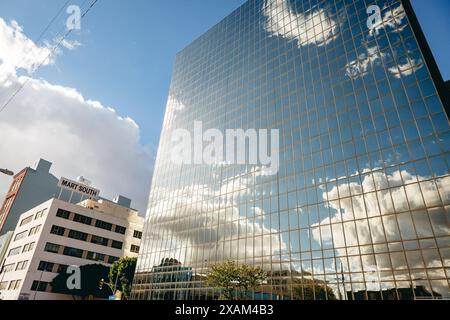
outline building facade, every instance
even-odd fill
[[[450,133],[444,84],[408,0],[250,0],[179,53],[176,59],[156,164],[133,291],[134,299],[215,299],[221,292],[205,285],[204,280],[210,266],[227,259],[261,267],[268,273],[267,283],[244,294],[256,299],[333,299],[348,300],[373,299],[437,299],[449,297],[450,259]],[[264,129],[279,131],[279,169],[275,174],[266,172],[264,163],[233,164],[219,161],[213,164],[173,161],[175,133],[195,131],[195,122],[201,122],[203,130]]]
[[[73,204],[56,199],[51,199],[22,214],[13,235],[2,264],[2,271],[0,275],[0,298],[4,300],[59,300],[74,299],[71,295],[58,294],[52,292],[51,282],[59,272],[63,272],[70,266],[79,266],[91,264],[101,264],[109,266],[121,257],[136,257],[138,253],[142,234],[143,218],[139,217],[137,212],[128,206],[123,206],[117,203],[104,200],[86,200],[78,204]]]
[[[12,183],[7,193],[0,211],[0,236],[14,229],[21,214],[41,203],[57,196],[59,192],[59,188],[57,187],[58,179],[50,173],[51,163],[40,158],[33,166],[25,168],[15,175]]]

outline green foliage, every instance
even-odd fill
[[[221,300],[232,300],[236,299],[235,291],[239,292],[240,299],[242,298],[242,294],[256,287],[266,280],[267,276],[265,272],[260,268],[247,265],[238,265],[235,261],[227,260],[222,263],[212,266],[206,277],[206,284],[212,287],[223,289],[223,292],[219,298]]]
[[[124,298],[129,299],[131,292],[131,288],[133,280],[137,262],[137,258],[124,257],[116,261],[111,267],[109,273],[109,283],[113,289],[116,283],[117,278],[117,289],[123,292]]]
[[[81,280],[81,284],[80,289],[76,289],[70,290],[67,286],[67,280],[72,275],[65,272],[60,272],[52,281],[51,286],[54,293],[68,294],[74,296],[78,296],[83,298],[92,297],[98,298],[107,299],[111,292],[105,289],[101,290],[99,286],[100,281],[108,276],[109,268],[103,265],[97,264],[93,264],[89,265],[84,265],[80,267]]]

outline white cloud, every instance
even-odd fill
[[[317,9],[307,13],[295,13],[287,0],[268,0],[264,8],[264,14],[267,19],[265,26],[265,30],[275,36],[280,36],[292,40],[297,40],[299,46],[313,45],[322,46],[327,44],[337,38],[338,34],[338,25],[336,21],[331,18],[325,9]]]
[[[155,265],[164,258],[175,258],[187,266],[197,268],[205,265],[205,261],[209,265],[225,259],[237,260],[242,259],[248,259],[247,263],[260,265],[274,263],[282,263],[278,254],[287,248],[287,243],[282,240],[275,230],[266,226],[267,222],[262,219],[251,221],[240,215],[240,211],[236,199],[226,198],[225,194],[232,188],[237,191],[244,187],[242,196],[248,195],[254,192],[253,184],[250,179],[238,176],[225,180],[219,189],[213,190],[206,185],[194,185],[182,187],[176,189],[160,188],[152,190],[154,201],[149,209],[146,222],[150,227],[148,236],[152,238],[151,248],[142,248],[147,252],[152,252],[148,265]],[[250,208],[259,214],[263,214],[263,210],[259,207]],[[285,262],[283,268],[288,268]]]
[[[399,78],[401,78],[401,75],[406,76],[412,75],[413,73],[423,67],[424,65],[421,59],[412,59],[408,57],[406,58],[407,62],[403,64],[400,64],[394,67],[392,67],[388,69],[394,77]]]
[[[446,219],[444,210],[438,206],[450,202],[450,176],[441,177],[435,182],[428,177],[417,176],[404,171],[397,171],[388,176],[382,171],[366,171],[361,183],[342,183],[323,193],[323,197],[328,207],[334,209],[335,215],[325,219],[314,225],[313,234],[313,238],[320,243],[333,243],[344,267],[345,271],[362,272],[366,275],[366,284],[369,290],[377,290],[378,281],[372,282],[378,277],[384,278],[390,275],[384,271],[395,269],[398,274],[404,271],[403,278],[407,281],[410,277],[407,271],[408,264],[411,269],[423,267],[422,259],[419,254],[411,253],[407,254],[407,260],[403,254],[379,255],[377,261],[368,249],[373,245],[381,245],[387,241],[391,242],[431,237],[435,234],[440,237],[450,234],[450,227]],[[442,265],[439,255],[432,256],[434,246],[430,246],[430,256],[425,258],[425,264],[429,267],[437,267]],[[425,207],[437,207],[429,211],[433,216],[430,222]],[[446,256],[443,251],[442,258],[446,263],[450,263],[450,256]],[[347,247],[359,245],[367,246],[352,250]],[[420,274],[411,273],[412,278],[419,278]],[[345,257],[351,255],[348,266]],[[445,294],[447,290],[444,285],[441,291]],[[410,216],[409,210],[416,212]],[[388,189],[389,186],[397,186],[393,189]],[[377,271],[382,271],[380,276]]]
[[[9,79],[12,76],[16,75],[16,69],[23,69],[30,73],[51,53],[50,46],[46,45],[39,47],[23,33],[23,29],[16,21],[12,21],[8,24],[4,19],[0,18],[0,83],[10,84]],[[53,63],[52,57],[43,63],[46,65]]]
[[[385,54],[381,52],[377,46],[373,47],[369,47],[366,49],[366,53],[363,53],[358,56],[358,59],[350,62],[346,66],[346,75],[349,77],[354,79],[360,77],[367,75],[368,71],[376,65],[381,63],[381,61],[385,58]]]
[[[347,63],[346,68],[346,74],[349,78],[356,79],[360,77],[364,77],[374,67],[382,65],[389,55],[383,52],[382,53],[377,45],[373,47],[367,47],[366,52],[359,55],[357,59]],[[408,57],[404,57],[401,59],[406,61],[405,63],[401,63],[387,69],[394,77],[399,78],[403,75],[404,76],[409,76],[424,66],[423,62],[420,58],[416,59]],[[409,51],[408,54],[412,54]]]
[[[152,169],[152,158],[148,147],[140,143],[140,130],[136,123],[128,117],[121,117],[112,109],[99,102],[86,99],[76,89],[55,85],[42,80],[16,76],[18,68],[30,71],[48,55],[49,51],[48,47],[38,47],[24,35],[22,28],[14,21],[9,24],[0,18],[0,81],[8,79],[8,86],[0,86],[0,103],[6,101],[23,82],[29,80],[27,84],[0,116],[0,167],[7,167],[16,171],[30,165],[39,158],[43,158],[54,163],[52,174],[74,178],[81,175],[91,180],[94,186],[101,189],[101,195],[110,198],[119,193],[133,199],[133,206],[142,211],[146,208]],[[0,195],[2,199],[9,185],[10,180],[0,177]],[[46,64],[54,63],[51,59]]]

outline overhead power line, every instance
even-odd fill
[[[52,48],[48,54],[37,66],[28,76],[18,88],[6,101],[0,109],[0,113],[2,113],[14,99],[23,89],[28,82],[30,81],[33,76],[47,61],[50,57],[54,55],[56,51],[69,35],[72,33],[73,29],[68,29],[62,37],[59,37],[57,42]],[[83,12],[81,16],[81,20],[86,16],[99,0],[93,0],[89,7]],[[68,0],[64,6],[62,10],[61,9],[48,25],[41,35],[40,38],[44,35],[53,22],[65,7],[70,0]],[[86,3],[87,0],[83,2]]]

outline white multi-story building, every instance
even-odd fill
[[[101,200],[86,200],[77,204],[73,204],[56,199],[49,200],[22,214],[15,230],[3,261],[0,276],[0,299],[9,300],[50,300],[73,299],[68,295],[52,293],[50,283],[57,274],[71,265],[79,266],[100,263],[108,266],[121,257],[133,257],[137,256],[142,235],[143,218],[138,216],[137,212],[129,207],[129,199],[119,197],[113,201]]]

